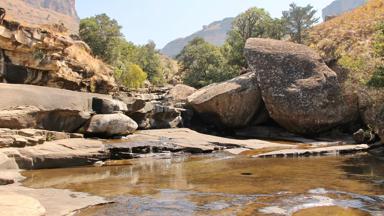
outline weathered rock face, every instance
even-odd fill
[[[306,46],[292,43],[267,39],[260,39],[252,38],[247,41],[245,49],[245,55],[251,68],[257,75],[261,93],[267,109],[272,119],[290,131],[303,134],[314,134],[351,121],[358,116],[357,97],[343,94],[341,86],[337,79],[337,74],[327,67],[319,55]]]
[[[81,134],[73,134],[61,132],[51,131],[32,129],[27,129],[13,130],[6,128],[0,128],[0,148],[12,147],[19,148],[29,146],[33,146],[37,145],[42,144],[47,141],[51,141],[64,139],[77,138],[81,138],[84,136]]]
[[[383,101],[374,101],[374,99],[369,96],[366,92],[362,92],[359,96],[359,108],[360,114],[364,123],[374,131],[380,138],[383,144],[384,140],[384,105]]]
[[[112,136],[116,135],[120,135],[122,136],[130,134],[134,132],[138,127],[137,123],[127,116],[121,113],[116,113],[118,114],[109,114],[101,115],[103,114],[93,116],[90,121],[87,125],[85,131],[85,133],[92,135]]]
[[[232,128],[242,127],[247,125],[252,119],[256,113],[261,107],[262,103],[260,91],[257,82],[256,77],[254,73],[248,73],[231,80],[217,84],[213,84],[199,90],[190,96],[188,98],[188,104],[206,121],[221,126]]]
[[[193,112],[190,110],[184,108],[186,98],[193,90],[193,88],[183,85],[178,85],[172,88],[167,87],[159,89],[156,89],[150,92],[139,92],[121,93],[115,96],[118,99],[122,101],[126,104],[128,110],[124,113],[137,122],[140,129],[154,129],[173,128],[187,126],[192,118]]]
[[[83,41],[76,41],[67,36],[51,32],[37,28],[31,28],[12,23],[5,21],[4,25],[0,25],[0,65],[6,65],[1,72],[2,72],[5,81],[9,83],[28,84],[39,85],[79,91],[84,91],[102,93],[107,93],[115,91],[116,85],[113,75],[112,69],[101,61],[94,58],[90,53],[90,49]],[[4,58],[1,57],[4,53]]]

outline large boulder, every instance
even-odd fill
[[[252,119],[262,106],[261,96],[256,77],[254,73],[247,73],[231,80],[216,84],[213,84],[198,90],[198,91],[188,97],[188,103],[201,117],[205,122],[212,123],[218,126],[222,126],[230,128],[236,128],[246,126]]]
[[[183,103],[187,102],[187,98],[195,92],[196,92],[196,89],[192,87],[183,84],[179,84],[170,89],[170,90],[166,96],[168,100],[169,100],[173,103]]]
[[[90,121],[87,125],[85,131],[86,134],[94,135],[111,136],[122,136],[130,134],[137,130],[138,126],[137,123],[127,116],[121,113],[112,114],[98,115],[93,116]]]
[[[358,104],[356,96],[344,94],[341,85],[338,81],[336,73],[327,67],[319,55],[306,46],[288,42],[269,39],[262,39],[252,38],[246,41],[245,52],[246,58],[250,67],[257,75],[262,97],[269,112],[271,118],[290,131],[303,134],[314,134],[352,121],[358,117]]]
[[[112,96],[78,92],[53,88],[27,85],[9,84],[0,83],[0,128],[9,128],[13,129],[32,128],[50,130],[55,131],[74,132],[85,124],[90,118],[93,111],[92,106],[93,97],[108,99]]]
[[[23,215],[36,216],[42,216],[46,215],[46,210],[41,204],[39,201],[29,196],[27,196],[20,194],[8,192],[2,192],[0,195],[0,215],[15,216]]]

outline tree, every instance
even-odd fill
[[[281,20],[277,19],[272,19],[269,14],[263,9],[253,7],[242,13],[236,17],[233,23],[232,30],[228,33],[228,37],[223,48],[223,53],[227,61],[231,65],[235,65],[241,67],[247,67],[246,61],[243,55],[246,40],[252,37],[267,38],[281,39],[284,33],[284,29]]]
[[[127,62],[125,62],[116,67],[115,72],[115,76],[118,82],[128,88],[135,88],[133,89],[139,88],[143,86],[144,82],[147,78],[147,75],[138,65]]]
[[[156,45],[153,41],[149,41],[146,45],[142,46],[139,47],[137,55],[138,55],[136,63],[142,67],[144,71],[148,74],[148,78],[151,83],[158,85],[160,85],[164,83],[164,79],[163,77],[160,58],[160,54],[156,49]]]
[[[212,83],[217,82],[223,81],[231,78],[235,76],[236,71],[232,69],[225,64],[225,60],[219,48],[215,46],[210,44],[201,38],[196,38],[188,43],[177,57],[177,59],[181,65],[181,71],[184,75],[184,82],[187,84],[198,88],[203,87]]]
[[[110,18],[105,14],[101,14],[93,17],[82,19],[80,22],[80,28],[79,33],[82,40],[86,42],[91,48],[94,54],[102,59],[108,63],[112,63],[115,58],[115,51],[118,50],[118,46],[122,44],[123,38],[121,31],[121,27],[116,20]]]
[[[291,40],[297,43],[303,43],[303,41],[306,35],[306,31],[316,23],[320,20],[319,19],[315,17],[317,11],[313,9],[313,6],[309,5],[302,7],[298,6],[294,3],[290,4],[290,9],[287,11],[283,11],[283,20],[285,24],[287,32],[291,35]]]

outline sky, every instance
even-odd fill
[[[76,6],[80,19],[98,14],[105,13],[112,18],[117,20],[122,27],[122,32],[128,40],[138,44],[146,44],[150,39],[154,41],[159,49],[163,48],[168,42],[178,38],[187,36],[201,29],[205,25],[207,25],[214,21],[221,20],[227,17],[234,17],[240,13],[251,7],[258,7],[266,9],[273,17],[281,17],[282,11],[289,9],[289,4],[294,1],[297,5],[304,6],[310,3],[319,12],[317,17],[321,17],[321,10],[334,0],[76,0]]]

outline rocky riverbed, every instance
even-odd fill
[[[308,47],[288,42],[254,38],[247,41],[244,52],[251,70],[234,79],[197,89],[182,84],[128,91],[118,86],[112,75],[112,68],[92,56],[89,46],[73,37],[6,21],[0,27],[0,186],[0,215],[67,215],[89,206],[111,202],[116,204],[83,210],[80,214],[102,215],[109,211],[114,215],[153,213],[154,209],[161,208],[163,216],[175,213],[171,206],[186,210],[185,214],[200,213],[262,213],[300,215],[302,211],[339,211],[359,215],[370,214],[375,215],[382,210],[382,190],[376,186],[382,184],[381,170],[372,178],[366,175],[364,164],[356,164],[351,168],[346,167],[349,161],[369,162],[369,167],[383,167],[371,157],[358,155],[367,151],[383,157],[383,122],[382,109],[362,92],[345,91],[343,82],[335,71],[331,70],[320,56]],[[356,170],[364,170],[363,177],[369,182],[361,183],[359,178],[349,180],[350,175],[357,175]],[[37,170],[23,173],[27,178],[21,186],[24,177],[19,173],[23,170]],[[308,156],[328,156],[309,160]],[[131,184],[121,186],[120,180]],[[148,204],[150,209],[146,209],[142,203]],[[321,209],[332,205],[334,209]]]

